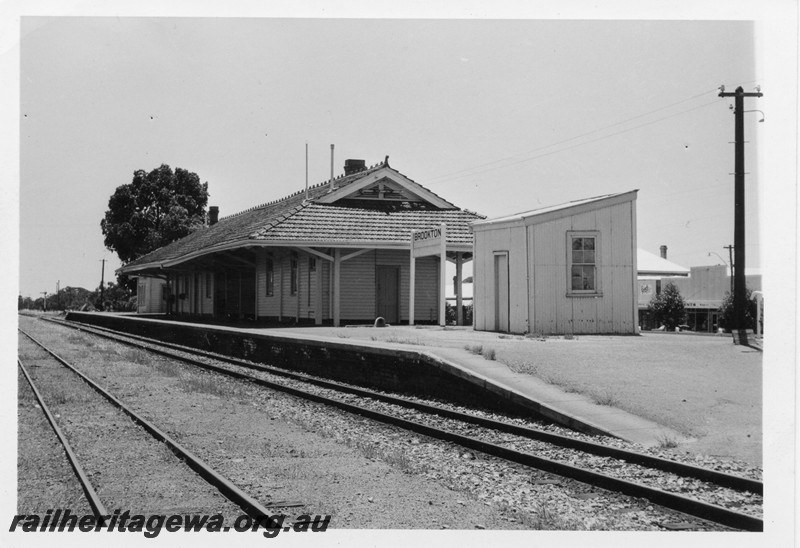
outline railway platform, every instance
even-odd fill
[[[514,372],[505,364],[448,344],[440,346],[425,346],[419,351],[432,357],[429,363],[434,364],[454,376],[463,378],[487,391],[539,412],[555,422],[578,430],[616,437],[648,447],[656,446],[667,440],[682,442],[688,441],[682,434],[673,429],[609,405],[599,405],[586,396],[576,392],[569,392],[529,374]],[[286,328],[285,331],[305,337],[330,338],[331,334],[317,335],[321,330],[317,328]],[[409,347],[407,343],[359,340],[357,343],[373,347],[401,349]],[[462,331],[472,337],[476,334],[470,330]],[[395,328],[413,333],[413,328]],[[458,331],[450,331],[455,337]]]
[[[609,405],[599,405],[583,394],[568,392],[529,374],[516,373],[503,363],[469,352],[460,341],[480,340],[481,333],[461,329],[439,331],[436,338],[441,344],[419,341],[413,337],[421,331],[413,327],[405,326],[390,328],[399,335],[383,339],[368,334],[385,335],[379,328],[286,327],[275,328],[215,325],[130,314],[70,313],[68,319],[98,323],[127,324],[141,333],[145,328],[151,336],[158,333],[169,334],[174,342],[176,333],[187,332],[196,339],[208,340],[209,334],[217,338],[247,337],[245,347],[256,341],[288,361],[292,358],[285,348],[293,348],[294,355],[315,360],[326,359],[339,364],[344,356],[353,356],[351,367],[337,365],[334,377],[341,381],[361,384],[364,374],[358,372],[358,363],[376,359],[398,363],[391,375],[383,373],[379,379],[391,383],[399,377],[421,376],[420,384],[452,385],[464,404],[467,398],[482,404],[483,395],[496,401],[505,402],[517,409],[526,409],[555,423],[588,433],[615,437],[647,446],[657,446],[665,440],[688,441],[680,433],[673,429]],[[413,383],[398,388],[415,389]],[[311,359],[312,349],[317,351]],[[405,368],[412,363],[414,368]],[[393,388],[385,385],[378,388]]]

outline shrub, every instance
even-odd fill
[[[730,292],[726,292],[725,297],[718,311],[719,315],[719,325],[729,332],[734,326],[734,316],[733,297]],[[752,297],[752,292],[750,288],[746,288],[745,295],[745,322],[744,329],[755,329],[755,318],[757,314],[757,303]]]
[[[685,302],[676,286],[670,282],[662,289],[661,293],[654,297],[648,306],[648,310],[652,311],[657,323],[665,325],[668,330],[672,331],[679,325],[683,323],[686,315],[685,306]]]

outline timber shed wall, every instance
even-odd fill
[[[635,230],[635,198],[554,218],[539,222],[536,216],[502,222],[475,226],[475,329],[492,331],[496,329],[495,309],[495,255],[508,252],[509,288],[509,330],[514,333],[571,334],[636,334],[637,324]],[[596,275],[599,291],[596,295],[569,295],[568,235],[570,231],[596,232],[599,237]]]

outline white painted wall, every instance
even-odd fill
[[[474,322],[476,330],[494,330],[495,323],[494,252],[507,251],[509,259],[510,314],[510,330],[515,333],[531,332],[549,334],[574,333],[636,333],[635,252],[635,199],[537,223],[535,217],[498,224],[479,225],[475,227],[474,292],[475,299]],[[567,235],[569,231],[597,231],[599,235],[597,278],[601,294],[589,296],[568,296],[569,281]]]

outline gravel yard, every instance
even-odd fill
[[[614,406],[672,428],[687,436],[689,441],[678,445],[676,451],[688,451],[696,455],[737,459],[761,466],[762,459],[762,353],[751,348],[733,345],[730,336],[705,336],[688,333],[645,333],[640,336],[577,336],[571,339],[560,337],[526,337],[474,331],[470,328],[404,327],[380,329],[365,327],[331,328],[291,328],[290,331],[340,339],[381,341],[433,352],[438,348],[454,349],[470,356],[467,346],[482,346],[485,351],[493,350],[496,360],[517,372],[533,375],[568,392],[578,392],[595,401]]]
[[[33,392],[24,376],[18,372],[18,448],[17,471],[18,478],[17,511],[22,514],[43,513],[52,508],[71,508],[82,514],[90,513],[90,507],[78,481],[56,436],[37,402]]]
[[[169,513],[198,513],[202,510],[216,509],[232,516],[235,507],[191,470],[161,443],[153,439],[122,412],[114,407],[79,379],[75,374],[56,362],[26,338],[20,335],[20,355],[48,406],[64,432],[97,493],[109,511],[116,509],[126,509],[136,514]]]
[[[278,499],[302,500],[310,513],[334,515],[330,527],[375,528],[432,528],[661,530],[666,523],[686,521],[681,515],[574,482],[473,453],[350,415],[210,374],[197,372],[168,360],[54,326],[20,318],[21,324],[46,340],[58,339],[64,358],[80,358],[83,370],[167,431],[263,503]],[[97,357],[87,349],[103,352],[104,358]]]
[[[265,504],[277,500],[301,501],[304,507],[292,509],[292,513],[332,514],[331,528],[472,528],[512,529],[525,527],[520,521],[468,496],[387,463],[352,443],[338,443],[332,432],[311,432],[303,426],[302,417],[319,412],[323,423],[339,432],[345,427],[337,427],[336,417],[327,417],[316,407],[281,394],[269,395],[241,383],[191,370],[167,360],[111,343],[77,334],[69,329],[21,319],[22,326],[46,343],[58,340],[58,352],[66,359],[81,364],[81,370],[167,432],[247,492]],[[102,458],[106,451],[98,444],[94,457]],[[151,488],[160,489],[162,482],[150,479]],[[237,515],[242,512],[229,510],[227,515]]]

